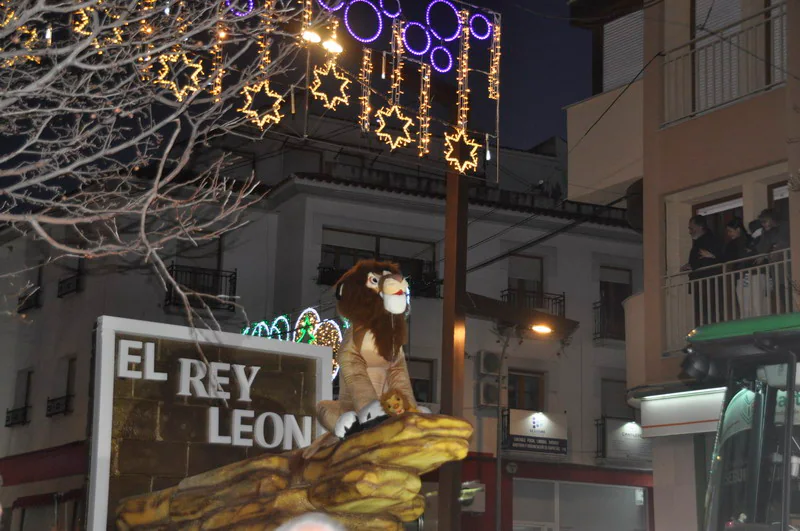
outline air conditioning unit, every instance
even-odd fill
[[[496,376],[499,374],[501,367],[501,356],[495,353],[486,351],[481,351],[479,356],[480,372],[481,375],[487,375]]]
[[[497,407],[500,399],[498,385],[497,381],[493,381],[489,379],[485,379],[478,383],[479,403],[478,402],[479,407]]]

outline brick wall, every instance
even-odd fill
[[[194,343],[119,335],[117,339],[156,342],[156,370],[169,374],[167,382],[115,379],[114,386],[111,474],[109,488],[109,526],[111,530],[118,501],[125,497],[163,489],[175,485],[183,478],[266,452],[280,453],[282,449],[266,450],[255,445],[247,448],[207,444],[208,408],[215,405],[221,408],[220,420],[221,434],[230,435],[230,410],[219,400],[177,396],[180,358],[198,358],[197,347]],[[225,388],[231,392],[228,408],[255,410],[256,415],[266,412],[314,417],[316,404],[316,360],[230,348],[204,347],[203,351],[209,362],[216,361],[262,367],[251,386],[251,403],[237,402],[238,391],[232,373],[231,381]],[[268,430],[265,435],[268,441],[272,435]]]

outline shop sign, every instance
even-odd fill
[[[641,462],[652,462],[652,449],[651,440],[642,437],[642,428],[637,422],[627,420],[606,418],[605,423],[606,447],[605,458]]]
[[[566,456],[568,451],[568,424],[566,415],[561,414],[547,413],[511,409],[507,411],[506,449],[517,450],[540,454],[560,456]]]

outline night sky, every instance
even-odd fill
[[[525,11],[520,6],[555,17],[568,17],[569,11],[566,0],[478,0],[478,4],[485,5],[502,13],[504,30],[501,78],[501,143],[509,147],[528,149],[554,135],[566,137],[566,114],[563,107],[591,96],[591,35],[588,31],[570,26],[569,21],[538,16]]]

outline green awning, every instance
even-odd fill
[[[800,312],[781,315],[744,319],[703,326],[691,332],[687,337],[687,341],[691,344],[701,343],[709,341],[728,340],[739,338],[751,337],[755,334],[767,334],[771,332],[787,332],[795,330],[800,334]]]

